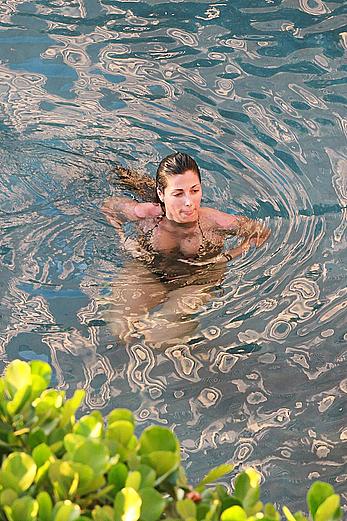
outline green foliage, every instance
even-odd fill
[[[213,482],[227,474],[230,474],[234,467],[233,465],[227,464],[223,464],[208,472],[206,476],[201,480],[195,488],[198,492],[204,490],[205,486],[205,485],[213,483]]]
[[[117,409],[108,414],[106,422],[97,410],[76,420],[75,415],[84,397],[83,391],[78,391],[68,400],[64,392],[48,388],[51,375],[50,365],[40,361],[28,363],[16,360],[9,365],[0,383],[0,521],[258,521],[281,521],[281,515],[271,503],[264,505],[260,500],[260,474],[251,468],[235,476],[233,495],[226,488],[213,482],[231,472],[234,466],[225,463],[210,471],[194,489],[189,485],[180,461],[180,447],[176,436],[167,428],[152,426],[144,430],[138,439],[135,434],[135,418],[127,409]],[[307,502],[311,521],[338,521],[341,517],[340,499],[329,484],[316,481],[307,493]],[[301,512],[292,514],[287,507],[283,507],[283,514],[288,521],[309,521]]]

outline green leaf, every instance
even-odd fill
[[[139,466],[137,470],[140,472],[141,476],[141,481],[140,488],[143,489],[141,488],[153,487],[156,479],[156,474],[153,468],[143,464]]]
[[[308,521],[308,519],[301,513],[303,512],[297,512],[294,514],[291,513],[289,509],[285,506],[283,508],[283,513],[284,513],[287,520],[288,521]],[[280,520],[280,517],[279,517],[275,519],[278,520],[276,519]],[[272,518],[270,518],[271,520],[272,521]]]
[[[104,487],[106,483],[105,479],[103,475],[94,477],[92,478],[85,484],[80,472],[79,476],[81,480],[81,482],[78,487],[77,491],[77,495],[83,497],[81,496],[87,497],[87,495],[92,493],[93,492],[100,490]]]
[[[151,426],[144,430],[140,438],[140,445],[139,454],[148,454],[154,452],[162,451],[167,452],[172,452],[174,453],[179,452],[179,446],[178,441],[176,437],[173,432],[166,428],[159,426]]]
[[[7,437],[13,430],[11,425],[2,421],[0,421],[0,436],[3,437],[7,438]],[[0,387],[0,392],[1,394],[1,385]],[[0,401],[2,397],[0,394],[0,399]],[[6,412],[4,409],[4,416]],[[2,383],[1,381],[0,379],[0,383]]]
[[[285,505],[283,508],[283,512],[287,520],[288,521],[296,521],[295,517],[293,515],[290,511]]]
[[[126,461],[130,462],[131,459],[136,458],[136,455],[133,450],[129,449],[129,447],[125,447],[116,441],[108,438],[107,439],[106,443],[110,453],[111,458],[118,458],[119,461]],[[107,430],[106,432],[106,437],[107,435]]]
[[[124,488],[119,492],[117,493],[114,504],[114,521],[137,521],[140,517],[142,501],[140,496],[134,489],[130,488]]]
[[[34,448],[32,452],[32,456],[38,468],[39,467],[40,467],[45,463],[51,458],[52,458],[53,454],[49,447],[44,443],[42,443]]]
[[[299,511],[294,514],[294,517],[296,521],[309,521],[307,517],[306,516],[305,517],[303,513]]]
[[[311,514],[314,520],[315,518],[316,512],[319,506],[330,496],[334,494],[334,489],[330,484],[320,481],[316,481],[310,488],[307,494],[307,503]]]
[[[24,496],[17,499],[13,502],[11,507],[12,511],[12,515],[13,521],[32,521],[36,518],[38,511],[38,502],[32,498],[28,496]]]
[[[18,495],[14,490],[10,488],[5,488],[7,489],[3,489],[0,494],[0,505],[4,506],[5,505],[11,506],[14,500],[17,499]]]
[[[247,470],[238,475],[235,480],[235,484],[234,497],[241,500],[244,509],[249,513],[254,513],[250,511],[255,507],[259,499],[260,493],[259,482],[260,484],[260,474],[253,469],[247,469]]]
[[[53,510],[53,517],[52,521],[77,521],[80,516],[80,508],[77,504],[73,504],[70,500],[65,500],[65,501],[57,503]]]
[[[202,502],[198,503],[197,502],[196,508],[197,506],[197,513],[196,517],[198,521],[205,520],[206,517],[210,509],[210,505],[206,503],[200,503]]]
[[[46,389],[49,385],[51,380],[51,375],[52,371],[50,365],[47,363],[43,361],[39,360],[34,360],[30,362],[31,374],[39,376],[44,380]]]
[[[68,400],[64,403],[60,420],[60,427],[66,427],[68,424],[73,425],[75,420],[75,413],[81,404],[83,400],[85,395],[85,391],[81,389],[77,389],[71,399]]]
[[[38,417],[40,421],[44,420],[45,422],[49,419],[52,419],[57,417],[63,404],[64,396],[65,396],[64,392],[51,389],[49,389],[42,392],[40,396],[32,402],[32,404]]]
[[[15,392],[13,400],[12,400],[7,403],[7,410],[9,414],[9,415],[13,416],[19,412],[30,399],[31,397],[31,385],[27,385],[22,387]]]
[[[123,420],[128,421],[134,425],[135,424],[135,420],[133,415],[132,412],[127,409],[123,409],[119,408],[120,409],[115,409],[108,414],[107,421],[108,425],[110,425],[114,422],[116,421]]]
[[[196,518],[197,510],[197,508],[194,502],[190,499],[183,499],[176,502],[176,509],[181,518],[185,520],[188,518]]]
[[[53,486],[55,492],[55,496],[59,499],[63,500],[68,497],[68,492],[71,486],[72,482],[74,478],[74,472],[69,462],[63,462],[59,460],[50,465],[48,472],[49,479]]]
[[[32,374],[31,396],[31,400],[33,400],[39,396],[43,391],[47,389],[47,384],[45,379],[39,375],[34,374],[33,376]]]
[[[208,472],[205,476],[198,484],[195,488],[195,490],[199,491],[203,490],[205,485],[213,482],[220,478],[229,473],[233,470],[234,466],[234,465],[227,464],[223,464]]]
[[[341,518],[340,499],[339,495],[333,494],[326,499],[323,503],[321,503],[316,512],[314,519],[314,521],[335,521]]]
[[[0,414],[4,416],[6,415],[7,409],[7,401],[5,381],[5,377],[4,376],[0,378]]]
[[[239,506],[232,506],[224,511],[221,516],[221,521],[247,521],[247,515],[244,509]]]
[[[93,509],[92,513],[92,517],[94,521],[113,521],[114,519],[114,510],[110,506],[106,506],[100,507],[102,506],[97,506]]]
[[[86,437],[86,438],[101,439],[103,432],[103,420],[102,416],[99,411],[95,411],[90,414],[82,417],[73,427],[73,432],[78,435]]]
[[[77,449],[85,443],[86,439],[84,436],[77,434],[73,433],[69,433],[64,436],[64,445],[68,454],[72,458]]]
[[[61,461],[57,461],[50,465],[48,473],[49,478],[59,499],[65,499],[68,497],[72,497],[76,494],[83,495],[91,490],[96,490],[94,489],[105,482],[102,477],[100,482],[96,476],[90,466],[75,462]]]
[[[152,467],[155,471],[158,477],[168,474],[176,470],[179,464],[179,455],[175,453],[171,452],[160,451],[156,451],[142,457],[142,461],[143,463]]]
[[[242,502],[242,501],[238,499],[233,496],[229,496],[228,494],[228,496],[223,498],[222,501],[222,510],[224,510],[232,506],[236,506],[235,505],[243,507]]]
[[[220,501],[218,500],[214,500],[212,501],[211,501],[209,510],[205,516],[205,517],[204,521],[218,521],[219,519],[220,506]]]
[[[84,443],[77,448],[72,457],[73,461],[81,463],[89,466],[92,468],[96,475],[101,474],[107,471],[109,464],[109,452],[107,447],[101,443],[90,439],[85,439]]]
[[[22,492],[19,486],[18,487],[17,478],[10,472],[5,472],[7,471],[0,470],[0,485],[4,488],[10,488],[12,489],[19,494]]]
[[[177,478],[175,483],[173,484],[179,487],[188,488],[189,486],[188,480],[184,469],[182,465],[180,465],[177,470]]]
[[[24,492],[31,486],[35,478],[37,467],[33,459],[27,454],[23,452],[14,452],[7,457],[4,461],[2,465],[2,469],[0,473],[0,482],[4,485],[2,478],[3,471],[5,474],[9,474],[17,481],[17,488],[14,490]]]
[[[132,437],[134,433],[134,426],[131,422],[124,420],[118,420],[120,421],[115,421],[110,425],[108,426],[107,433],[107,438],[116,441],[122,445],[126,447]]]
[[[137,491],[139,490],[141,482],[141,476],[140,472],[136,471],[130,471],[128,474],[125,485],[125,488],[129,488],[129,487],[134,489]]]
[[[66,431],[58,426],[59,422],[59,411],[56,411],[56,416],[49,421],[45,421],[42,425],[42,429],[44,433],[48,436],[48,444],[53,451],[52,445],[56,445],[58,441],[62,442],[66,433]]]
[[[38,517],[39,521],[51,521],[52,507],[53,507],[52,502],[50,495],[47,492],[43,491],[38,494],[36,499],[38,503],[39,508],[38,511]]]
[[[116,463],[118,464],[112,466],[109,471],[108,474],[108,483],[114,485],[115,487],[115,491],[117,492],[123,488],[124,488],[126,480],[128,474],[128,470],[127,466],[123,463]]]
[[[51,464],[52,464],[52,461],[48,460],[42,465],[38,468],[35,478],[35,482],[37,487],[40,487],[47,478],[47,474]]]
[[[11,398],[14,398],[16,391],[24,387],[31,386],[32,381],[31,376],[31,370],[29,364],[23,361],[19,360],[14,360],[7,366],[4,377],[5,385],[10,394]]]
[[[142,488],[139,492],[142,501],[141,512],[141,521],[156,521],[160,518],[162,513],[164,510],[166,503],[160,492],[150,487]]]
[[[32,449],[38,445],[47,441],[47,437],[41,427],[34,427],[30,432],[28,438],[28,444]]]
[[[274,505],[270,503],[267,503],[264,508],[264,514],[265,516],[268,521],[280,521],[281,518]]]

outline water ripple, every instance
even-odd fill
[[[0,6],[0,100],[3,116],[0,126],[1,153],[0,245],[2,324],[0,347],[2,368],[15,357],[48,359],[55,369],[55,384],[71,393],[76,388],[86,388],[85,409],[108,409],[118,405],[130,407],[143,425],[154,422],[171,426],[181,437],[187,470],[197,481],[212,464],[233,461],[237,466],[252,465],[262,473],[266,493],[295,509],[302,508],[302,490],[310,479],[328,480],[344,495],[345,480],[343,450],[347,435],[344,408],[347,390],[344,367],[346,362],[346,219],[347,215],[345,83],[346,19],[341,2],[312,1],[248,3],[240,0],[214,4],[207,2],[107,2],[26,2],[11,0]],[[101,203],[113,190],[107,181],[111,168],[118,163],[153,174],[161,157],[180,148],[194,156],[202,168],[205,204],[265,220],[272,230],[271,242],[228,265],[223,281],[209,300],[193,294],[187,296],[177,340],[161,347],[145,341],[142,332],[163,322],[148,313],[138,324],[132,340],[122,344],[115,336],[116,321],[123,322],[116,304],[124,297],[125,261],[117,237],[100,212]],[[151,283],[143,276],[141,284]]]

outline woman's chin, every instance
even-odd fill
[[[166,216],[169,220],[173,221],[179,224],[187,224],[196,222],[198,218],[198,211],[194,210],[190,212],[178,212],[180,213],[174,215],[172,214],[168,214],[167,212]]]
[[[182,222],[193,222],[197,220],[197,214],[196,210],[192,210],[191,212],[181,212],[180,217],[182,220]]]

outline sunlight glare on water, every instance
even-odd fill
[[[344,0],[226,0],[222,2],[77,0],[71,2],[11,0],[0,5],[0,129],[1,187],[0,204],[1,318],[0,347],[2,370],[13,358],[48,360],[55,369],[55,385],[69,393],[82,386],[87,391],[85,409],[130,407],[144,427],[150,422],[171,426],[183,441],[183,457],[189,474],[197,481],[212,464],[232,461],[238,469],[253,465],[263,474],[265,498],[302,509],[307,480],[320,479],[331,482],[346,502],[346,309],[347,304],[346,265],[347,152],[346,85],[347,17]],[[195,157],[202,171],[205,205],[266,220],[273,233],[267,246],[229,263],[223,282],[210,300],[192,316],[197,329],[173,344],[158,348],[140,338],[126,345],[114,337],[110,309],[113,291],[123,273],[124,257],[115,233],[100,211],[103,199],[114,192],[107,179],[115,163],[153,175],[161,158],[177,149]]]

